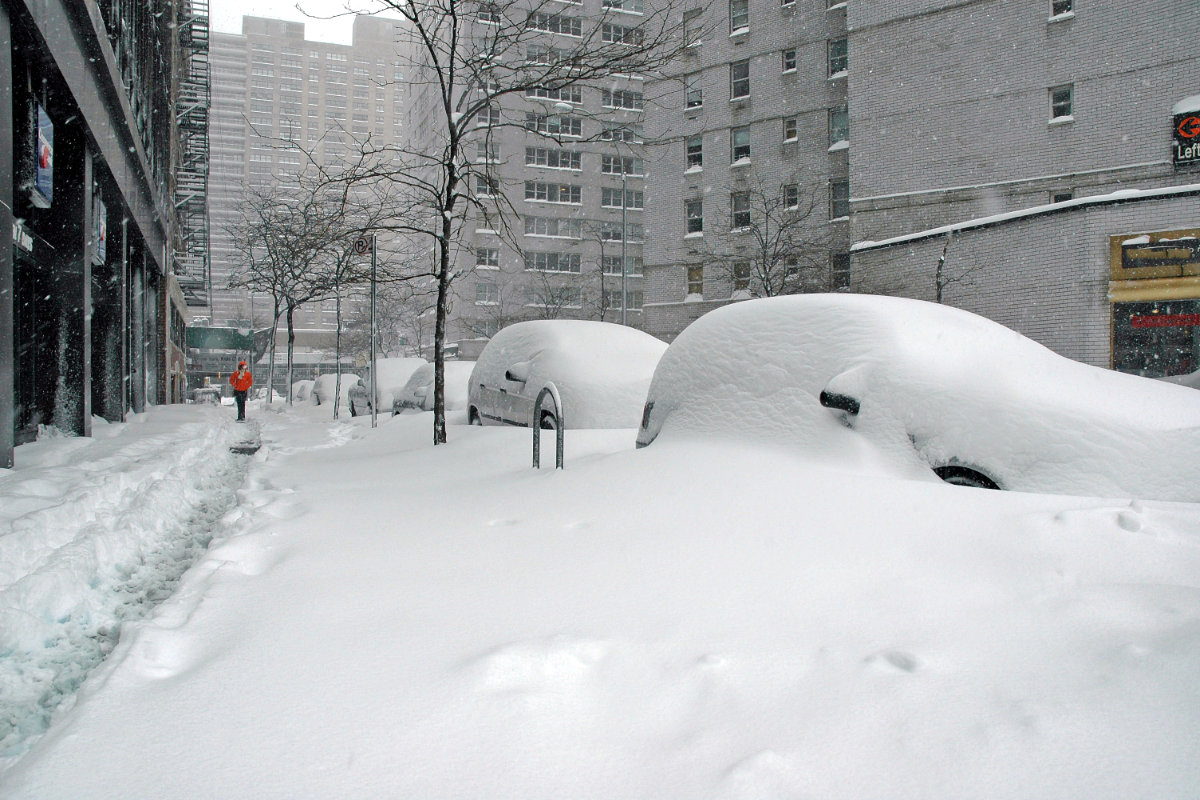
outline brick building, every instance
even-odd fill
[[[1003,322],[1072,358],[1150,375],[1198,369],[1200,252],[1186,242],[1199,235],[1200,135],[1200,15],[1189,0],[1122,1],[1018,0],[859,2],[731,0],[698,13],[716,27],[678,72],[684,85],[697,71],[705,82],[702,115],[690,115],[686,85],[667,100],[650,133],[668,141],[648,162],[651,244],[647,254],[647,330],[669,339],[700,312],[742,297],[731,281],[689,275],[687,202],[702,198],[706,238],[710,216],[728,214],[740,180],[727,142],[736,128],[749,126],[754,168],[761,162],[776,186],[797,173],[805,194],[827,192],[828,288],[914,296],[964,307]],[[703,133],[703,175],[686,175],[687,138]],[[735,66],[750,59],[750,90],[743,107],[732,96]],[[778,140],[777,118],[799,117],[799,139],[790,153]],[[787,86],[787,52],[796,45],[794,83]]]

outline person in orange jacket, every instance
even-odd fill
[[[238,410],[237,421],[245,421],[245,407],[248,391],[253,384],[253,379],[245,361],[240,361],[237,370],[231,376],[229,381],[233,388]]]

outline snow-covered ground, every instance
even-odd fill
[[[209,406],[161,407],[122,425],[102,426],[92,440],[55,438],[17,448],[17,468],[0,476],[0,724],[8,723],[0,795],[6,798],[680,798],[1185,798],[1200,784],[1200,505],[987,491],[879,476],[857,479],[782,448],[675,435],[635,451],[633,431],[567,431],[566,469],[532,471],[529,429],[450,427],[450,444],[434,448],[429,413],[332,421],[330,406],[267,407],[249,404],[264,445],[254,456],[231,456],[228,446],[254,429],[232,423],[233,409]],[[52,676],[96,640],[113,640],[120,640],[72,701],[72,680]],[[163,603],[153,606],[178,565],[210,535],[213,541]],[[37,708],[66,700],[44,736]],[[31,687],[47,690],[31,707]]]

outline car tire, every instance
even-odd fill
[[[934,469],[935,474],[943,481],[952,485],[995,490],[1000,488],[998,484],[990,478],[982,473],[968,467],[958,466],[943,466]]]
[[[479,412],[473,406],[469,411],[469,424],[475,426],[482,426],[482,421]]]
[[[547,411],[542,414],[539,427],[544,430],[556,430],[558,427],[558,421],[556,416],[551,412]]]

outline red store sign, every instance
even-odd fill
[[[1135,315],[1131,317],[1131,324],[1133,328],[1189,327],[1200,325],[1200,314],[1166,314],[1162,315]]]

